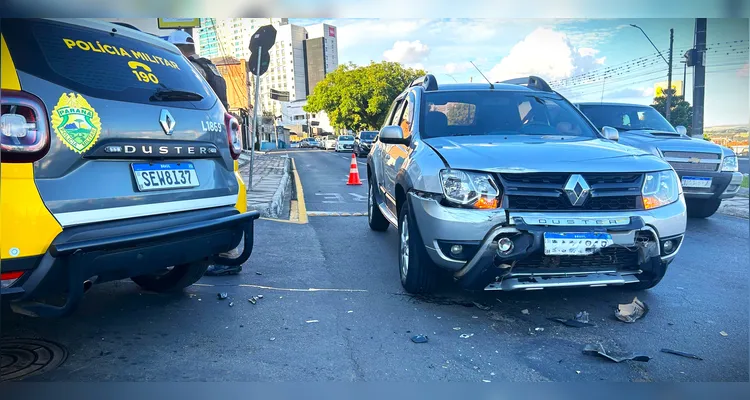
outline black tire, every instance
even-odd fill
[[[718,210],[721,204],[721,199],[690,199],[686,201],[687,209],[687,213],[688,217],[697,218],[706,218],[710,217],[715,214]]]
[[[659,265],[655,267],[650,271],[645,271],[637,276],[640,281],[636,283],[625,284],[624,287],[629,290],[634,291],[641,291],[650,289],[658,285],[664,277],[668,268],[667,265]]]
[[[382,232],[386,231],[390,224],[383,215],[376,203],[375,205],[374,193],[375,189],[375,184],[371,177],[368,187],[368,221],[369,225],[372,230]]]
[[[406,200],[400,211],[399,222],[399,273],[402,285],[405,290],[412,294],[428,294],[434,289],[437,279],[437,269],[427,253],[414,217]],[[404,256],[404,246],[405,241],[408,252]],[[406,261],[406,270],[404,267],[404,261]],[[405,231],[407,233],[406,240],[404,235]]]
[[[132,281],[145,290],[160,293],[180,291],[196,282],[203,276],[210,264],[207,262],[196,262],[198,263],[184,264],[175,266],[170,270],[163,274],[144,275],[130,278]]]

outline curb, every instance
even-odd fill
[[[283,212],[284,200],[291,186],[290,173],[291,166],[290,159],[286,158],[285,160],[284,173],[277,189],[273,196],[272,200],[268,207],[264,210],[260,210],[262,217],[271,218],[278,218],[281,213]]]

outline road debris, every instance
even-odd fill
[[[465,339],[467,339],[473,336],[474,336],[473,332],[472,334],[462,334],[461,333],[460,338]]]
[[[583,349],[583,353],[589,355],[602,357],[614,362],[619,363],[628,360],[644,362],[648,362],[651,357],[644,355],[612,351],[608,351],[600,344],[593,345],[589,344]]]
[[[462,329],[459,327],[455,327],[454,326],[453,330],[457,331]]]
[[[320,321],[318,320],[307,320],[306,323],[317,323]]]
[[[554,321],[565,325],[571,327],[578,328],[596,326],[596,325],[589,323],[580,322],[580,321],[573,319],[568,319],[556,317],[550,317],[552,318],[548,318],[548,320]]]
[[[255,305],[257,301],[255,297],[251,297],[253,298],[249,298],[248,301],[249,302],[254,305]]]
[[[268,340],[273,341],[275,341],[276,338],[274,337],[272,337]]]
[[[480,317],[476,316],[472,316],[472,319],[477,319]]]
[[[229,307],[233,307],[234,303],[235,302],[230,302],[229,305]]]
[[[489,380],[481,380],[485,383],[491,383],[491,381]]]
[[[260,276],[263,274],[260,272],[255,272],[255,274]]]
[[[727,335],[729,334],[724,331],[721,331],[720,334],[721,335],[725,337],[729,336]]]
[[[349,310],[349,311],[346,312],[348,313],[353,313],[354,311],[353,310]]]
[[[416,335],[411,337],[411,341],[415,343],[427,343],[428,341],[428,337],[424,335]]]
[[[544,331],[544,328],[540,327],[538,327],[534,329],[536,330],[534,331],[542,332],[540,331]]]
[[[648,309],[647,305],[639,300],[636,296],[631,303],[625,304],[619,304],[617,310],[615,310],[615,316],[620,320],[627,323],[632,323],[644,316],[648,313]]]
[[[223,300],[228,298],[228,293],[225,292],[221,292],[217,294],[217,296],[219,300]]]
[[[586,324],[589,323],[589,316],[588,312],[584,311],[580,311],[582,312],[577,313],[575,317],[575,320],[582,323]]]
[[[522,312],[521,313],[525,315],[529,315],[529,311],[528,309],[524,309],[520,311]]]
[[[675,350],[667,349],[661,349],[661,352],[672,354],[688,358],[690,358],[698,360],[703,360],[702,358],[696,355],[679,351]]]
[[[258,299],[263,299],[263,295],[261,294],[260,294],[256,296]]]
[[[493,307],[486,305],[476,302],[473,302],[473,305],[479,309],[485,311],[489,311]]]

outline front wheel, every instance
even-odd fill
[[[204,274],[209,266],[209,262],[195,262],[197,263],[184,264],[175,266],[168,269],[163,273],[159,274],[152,274],[133,277],[130,279],[143,289],[159,293],[179,291],[197,282]]]
[[[407,200],[400,211],[399,224],[399,271],[402,285],[405,290],[412,294],[425,294],[431,292],[435,286],[437,270],[435,266],[427,253],[419,231]]]
[[[721,199],[689,199],[686,201],[687,209],[687,216],[695,218],[706,218],[710,217],[715,214],[718,210],[721,204]]]

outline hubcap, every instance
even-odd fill
[[[408,271],[409,263],[409,233],[408,220],[405,215],[402,221],[402,229],[400,237],[401,246],[401,273],[402,279],[406,279]]]

